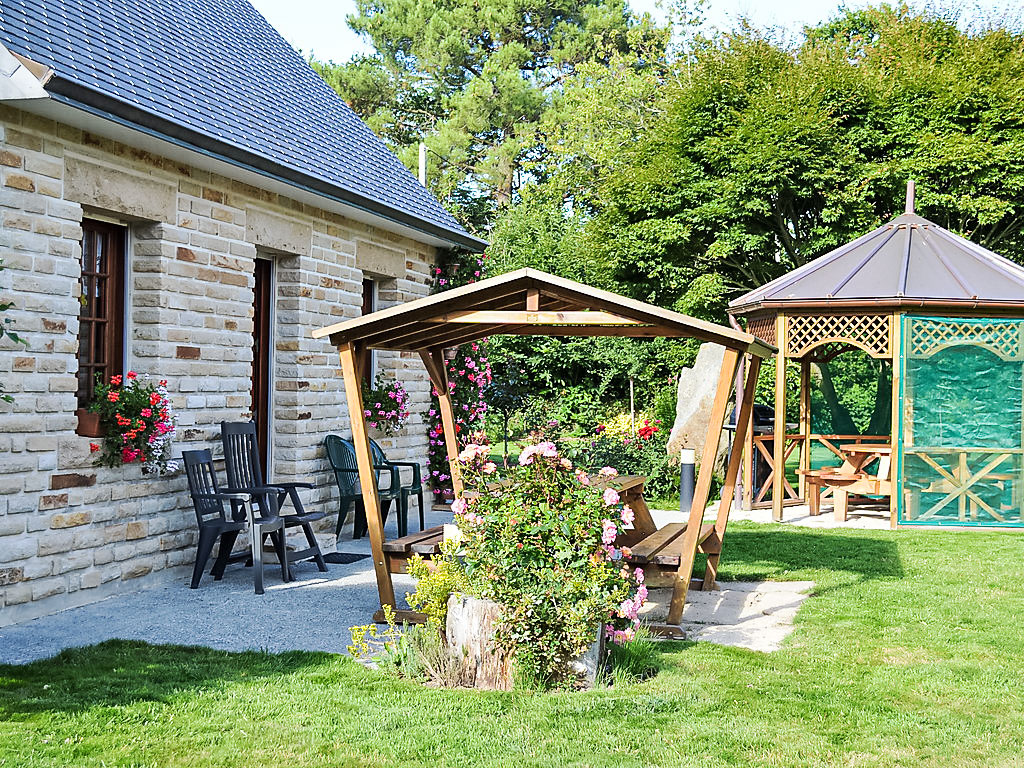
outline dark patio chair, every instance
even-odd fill
[[[221,580],[228,562],[250,561],[255,567],[254,578],[256,594],[264,594],[262,552],[264,538],[269,535],[277,552],[284,581],[289,581],[288,559],[284,539],[284,526],[282,518],[276,514],[276,489],[268,489],[260,509],[267,508],[262,515],[254,516],[250,493],[223,492],[219,489],[210,450],[183,451],[182,455],[199,529],[199,540],[191,584],[192,589],[198,588],[202,574],[215,543],[220,542],[220,550],[211,572],[216,581]],[[251,529],[251,552],[231,552],[237,537],[248,525]],[[233,513],[230,519],[225,512],[225,500],[231,504]]]
[[[353,530],[353,538],[359,538],[366,533],[367,527],[365,509],[360,491],[356,456],[354,447],[350,441],[335,435],[328,435],[325,440],[328,458],[334,472],[340,495],[340,504],[335,536],[339,536],[350,506],[355,503],[355,514]],[[400,499],[400,483],[397,469],[380,463],[374,458],[374,464],[378,485],[378,494],[381,504],[382,525],[385,522],[392,502]],[[388,486],[381,488],[381,475],[384,470],[388,471]]]
[[[405,536],[407,532],[407,524],[410,496],[414,494],[417,495],[420,526],[420,530],[424,530],[425,524],[423,489],[420,464],[413,462],[390,461],[379,444],[371,438],[370,442],[375,464],[381,464],[391,469],[395,480],[392,481],[392,485],[398,484],[400,495],[399,518],[399,536]],[[411,469],[412,475],[408,485],[402,485],[400,470],[402,468]]]
[[[275,513],[283,507],[286,501],[290,500],[294,513],[281,515],[285,528],[298,527],[302,529],[308,545],[306,549],[291,553],[289,559],[291,563],[311,559],[315,561],[320,572],[327,572],[327,567],[310,524],[325,517],[325,512],[306,512],[298,493],[299,488],[315,489],[315,484],[304,482],[283,482],[265,483],[257,448],[255,423],[251,421],[235,423],[222,422],[221,427],[229,492],[251,493],[257,504],[273,495],[265,493],[265,489],[272,488],[277,492]]]

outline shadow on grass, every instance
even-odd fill
[[[259,652],[225,652],[202,647],[157,646],[138,641],[112,640],[92,646],[65,650],[55,657],[17,666],[0,665],[0,719],[12,719],[43,712],[75,712],[98,707],[117,707],[139,702],[166,703],[188,691],[220,688],[233,683],[282,677],[330,663],[333,657],[327,654],[307,652],[290,652],[277,655]]]
[[[888,533],[796,530],[779,526],[759,526],[755,528],[731,527],[725,536],[722,559],[721,577],[726,580],[788,580],[815,579],[823,571],[848,574],[856,581],[903,578],[905,574],[896,543]]]

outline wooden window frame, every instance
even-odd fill
[[[378,310],[380,283],[371,277],[364,276],[362,282],[362,300],[361,315],[368,315]],[[369,350],[364,371],[363,378],[367,385],[372,387],[377,373],[377,367],[376,350]]]
[[[82,303],[80,311],[77,357],[79,365],[78,385],[76,395],[79,408],[85,408],[91,402],[95,388],[96,372],[107,382],[111,376],[124,374],[125,299],[125,271],[127,260],[128,232],[126,227],[92,219],[83,219],[82,224],[83,233],[81,265]],[[88,299],[97,294],[93,287],[100,282],[104,289],[105,305],[102,312],[95,314],[97,306]],[[96,244],[101,242],[105,256],[103,268],[98,270],[95,257]],[[96,362],[96,338],[102,338],[106,359]],[[82,339],[88,333],[88,359],[83,359]],[[87,374],[83,380],[82,376],[83,368]]]

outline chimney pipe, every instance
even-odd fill
[[[915,182],[912,180],[908,180],[906,194],[905,214],[914,214],[915,196]]]

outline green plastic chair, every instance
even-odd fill
[[[381,447],[371,438],[370,443],[375,465],[384,465],[392,469],[400,491],[399,518],[399,536],[407,535],[409,503],[410,498],[414,493],[418,499],[420,530],[424,530],[425,524],[423,489],[420,464],[413,462],[397,462],[389,460]],[[412,477],[409,485],[401,485],[400,468],[412,469]],[[393,479],[392,484],[396,484]]]
[[[367,532],[365,509],[359,485],[358,467],[354,447],[351,442],[337,435],[332,434],[325,437],[325,446],[340,494],[338,517],[336,527],[336,537],[340,537],[340,533],[351,507],[355,504],[355,515],[353,538],[359,538]],[[392,502],[401,499],[400,479],[397,467],[393,468],[381,463],[374,455],[374,468],[376,472],[381,510],[382,525],[386,521]],[[384,470],[388,471],[389,485],[381,489],[381,475]]]

